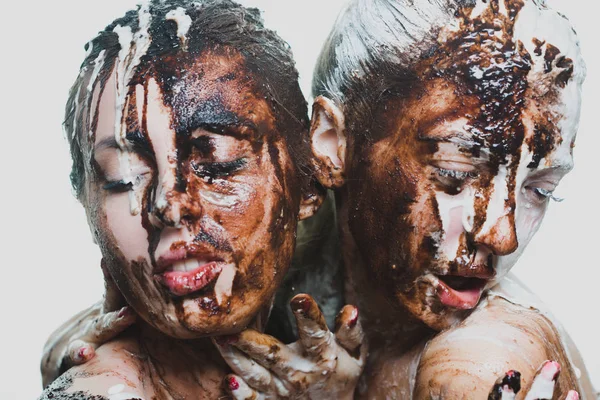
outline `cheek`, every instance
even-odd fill
[[[516,230],[518,239],[519,247],[520,250],[526,246],[537,231],[538,230],[545,215],[546,209],[546,205],[540,206],[532,205],[525,199],[523,194],[521,192],[517,197],[517,209],[515,217]]]
[[[224,180],[215,182],[211,185],[202,188],[198,190],[199,195],[203,203],[209,206],[217,207],[230,214],[243,214],[248,207],[248,205],[256,193],[253,185],[246,182],[229,182]]]
[[[149,253],[148,255],[149,243],[147,237],[147,231],[143,228],[141,212],[134,216],[130,209],[130,201],[128,193],[111,194],[105,199],[104,208],[109,231],[111,232],[116,242],[115,244],[126,259],[130,261],[139,261],[142,257],[150,263]]]

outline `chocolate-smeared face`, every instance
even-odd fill
[[[205,51],[195,59],[158,59],[141,65],[124,92],[120,84],[124,71],[118,62],[105,82],[96,86],[91,115],[96,117],[87,194],[88,212],[110,272],[127,300],[146,321],[168,334],[181,338],[230,333],[243,328],[272,297],[288,267],[293,249],[300,192],[293,165],[283,138],[277,130],[273,111],[260,93],[256,77],[246,66],[239,52],[222,48]]]
[[[372,130],[373,142],[353,146],[349,161],[348,186],[350,229],[375,280],[395,299],[421,320],[437,329],[445,328],[477,305],[483,292],[507,273],[537,230],[558,182],[572,167],[572,151],[579,118],[581,76],[574,75],[583,72],[574,34],[566,22],[555,13],[516,1],[503,1],[504,7],[498,7],[499,1],[491,1],[468,11],[459,19],[460,27],[442,34],[439,45],[430,57],[420,62],[416,70],[417,80],[384,96],[375,112]],[[530,25],[539,27],[534,37]]]

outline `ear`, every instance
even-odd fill
[[[314,101],[310,132],[310,139],[316,178],[325,188],[332,189],[342,187],[345,183],[346,137],[344,119],[344,115],[340,108],[331,100],[322,96],[318,96]]]
[[[312,181],[310,185],[311,187],[311,193],[303,193],[300,203],[300,208],[298,216],[298,220],[303,220],[313,216],[320,208],[324,201],[327,194],[326,189],[316,182]]]

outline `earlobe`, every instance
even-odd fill
[[[317,183],[314,192],[307,194],[303,194],[300,202],[300,207],[298,217],[299,220],[303,220],[313,216],[319,210],[325,199],[326,195],[326,189]]]
[[[345,182],[346,138],[344,119],[344,115],[341,109],[329,99],[319,95],[314,101],[312,117],[311,121],[310,138],[316,177],[324,187],[333,189],[343,186]]]

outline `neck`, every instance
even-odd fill
[[[170,337],[144,322],[140,322],[138,330],[139,355],[145,366],[144,373],[148,375],[144,385],[160,398],[170,399],[193,398],[217,396],[221,394],[221,383],[228,369],[221,357],[209,338],[205,338],[190,340],[182,340]]]
[[[433,332],[432,330],[419,320],[413,317],[405,308],[398,304],[394,304],[389,293],[384,293],[368,272],[370,267],[360,253],[348,225],[348,207],[342,194],[337,202],[338,224],[340,231],[340,239],[344,263],[345,281],[345,297],[346,303],[355,305],[359,308],[361,321],[370,346],[371,351],[394,348],[404,351],[408,350]]]

